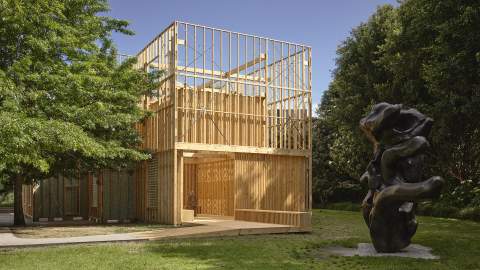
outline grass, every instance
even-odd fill
[[[42,227],[44,226],[19,228],[13,228],[12,231],[16,237],[23,238],[41,238],[64,237],[86,236],[95,235],[113,234],[120,233],[138,232],[155,230],[171,228],[173,226],[154,224],[143,224],[133,223],[131,224],[105,225],[85,226],[56,226],[54,227],[50,226]]]
[[[416,259],[385,257],[379,258],[351,257],[342,257],[330,256],[322,252],[322,248],[328,246],[355,246],[358,242],[369,242],[368,232],[359,213],[342,211],[324,210],[314,210],[314,231],[310,234],[251,236],[217,239],[199,239],[157,242],[65,246],[4,250],[0,251],[0,269],[326,269],[330,270],[343,269],[353,270],[362,269],[407,269],[411,270],[446,269],[480,269],[480,224],[476,222],[426,217],[420,217],[419,231],[412,241],[416,243],[432,247],[434,253],[441,256],[441,260],[431,261]]]

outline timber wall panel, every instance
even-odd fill
[[[84,217],[88,217],[89,213],[89,199],[88,178],[88,174],[84,174],[80,176],[79,184],[79,216]]]
[[[133,171],[125,170],[103,170],[101,174],[101,180],[103,188],[102,215],[102,221],[117,220],[121,221],[126,220],[130,220],[135,218],[134,181]]]
[[[63,215],[63,176],[58,176],[60,177],[45,179],[41,180],[37,189],[34,194],[34,219],[37,220],[41,217],[44,218],[62,217]],[[60,185],[62,188],[58,188]]]
[[[243,220],[257,222],[261,222],[279,224],[284,224],[291,225],[299,227],[311,227],[311,213],[309,212],[276,211],[262,210],[240,209],[235,209],[235,220]]]
[[[246,96],[241,94],[227,93],[223,93],[216,90],[212,91],[202,90],[197,90],[195,96],[192,92],[192,89],[186,89],[180,88],[177,93],[179,111],[177,123],[178,131],[177,142],[216,144],[263,147],[265,145],[265,137],[266,121],[262,114],[266,106],[264,97]]]
[[[153,111],[151,116],[146,118],[140,123],[136,124],[136,128],[143,140],[141,146],[144,149],[155,152],[159,151],[163,151],[173,149],[174,144],[174,140],[173,135],[174,127],[172,121],[173,113],[172,104],[159,109],[157,104],[154,104],[151,108],[152,112]]]
[[[158,222],[168,224],[174,224],[174,161],[174,151],[166,151],[158,153],[157,152],[159,165],[158,197],[159,197],[157,208],[158,208]]]
[[[147,207],[152,208],[156,208],[158,204],[158,197],[159,199],[158,190],[159,168],[159,160],[158,155],[153,155],[151,159],[147,161],[147,181],[146,185]]]
[[[308,160],[304,157],[287,156],[252,154],[237,154],[235,156],[236,197],[236,208],[243,209],[257,209],[268,210],[291,211],[305,211],[306,207],[305,197],[306,193],[305,187],[306,179],[306,166]]]
[[[88,217],[93,219],[97,219],[101,218],[100,207],[101,209],[101,185],[99,176],[97,173],[93,174],[93,173],[88,175],[88,200],[89,210]],[[95,201],[96,205],[94,203]]]
[[[135,171],[135,211],[137,220],[146,221],[146,192],[147,170],[147,161],[142,161],[137,164]]]
[[[84,218],[88,218],[88,178],[83,174],[80,179],[77,177],[66,177],[60,174],[59,176],[46,179],[40,180],[38,186],[35,190],[33,196],[33,216],[34,220],[38,220],[39,217],[46,218],[62,217],[81,216]]]
[[[168,224],[174,224],[174,150],[169,150],[156,153],[152,155],[152,159],[147,161],[142,165],[137,167],[136,172],[136,184],[137,218],[143,221],[148,222]]]
[[[235,212],[236,219],[247,219],[253,221],[261,221],[300,226],[303,213],[307,214],[310,210],[307,201],[308,189],[307,185],[308,181],[306,170],[309,160],[304,157],[287,156],[252,154],[240,154],[238,152],[235,156],[235,209],[241,210],[241,212]],[[249,214],[247,210],[251,210]]]
[[[220,216],[234,216],[234,185],[233,160],[225,160],[227,161],[222,161],[197,164],[197,209],[199,214],[215,215]]]
[[[65,178],[67,177],[63,178],[64,186],[64,215],[67,216],[75,216],[79,214],[80,197],[79,194],[79,182],[77,178]]]

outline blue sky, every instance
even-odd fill
[[[175,20],[183,21],[215,27],[309,45],[312,49],[312,80],[313,104],[320,102],[322,92],[327,89],[332,78],[331,73],[335,66],[336,48],[349,34],[352,28],[367,20],[379,5],[388,4],[398,5],[395,0],[291,0],[239,0],[235,1],[219,0],[191,0],[171,1],[138,0],[134,1],[118,0],[109,0],[111,8],[109,16],[129,21],[131,30],[135,32],[135,36],[114,35],[114,39],[120,52],[134,55],[160,32]]]

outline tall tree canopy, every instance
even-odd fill
[[[134,123],[144,117],[144,113],[137,105],[140,96],[153,86],[153,76],[132,69],[133,60],[118,64],[116,51],[111,39],[112,32],[132,34],[127,28],[127,22],[100,15],[108,11],[107,0],[0,0],[0,174],[15,180],[15,223],[22,223],[21,208],[21,184],[26,179],[38,178],[68,170],[79,170],[118,165],[128,161],[143,159],[148,156],[136,149],[140,139],[134,128]]]
[[[380,7],[370,19],[353,30],[350,36],[338,48],[337,66],[333,73],[334,79],[323,97],[315,127],[321,136],[317,148],[322,158],[316,160],[316,182],[327,181],[331,184],[346,179],[358,179],[372,154],[371,147],[358,128],[359,119],[368,112],[373,104],[383,101],[402,104],[418,109],[435,120],[432,132],[432,155],[428,170],[446,177],[449,185],[442,198],[459,206],[474,205],[480,206],[480,27],[480,2],[476,0],[447,0],[443,1],[427,0],[402,0],[398,8],[387,6]]]

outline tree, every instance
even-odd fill
[[[129,35],[133,33],[127,29],[127,22],[98,15],[109,10],[107,0],[22,0],[0,0],[0,124],[0,173],[14,183],[15,211],[15,225],[25,224],[23,218],[21,185],[27,180],[73,171],[121,165],[131,161],[145,159],[148,155],[137,150],[140,139],[133,125],[146,115],[137,105],[140,96],[153,87],[154,76],[132,69],[134,59],[118,64],[116,50],[112,43],[111,33],[115,31]]]
[[[378,99],[378,95],[372,83],[388,79],[383,70],[375,65],[378,47],[385,38],[388,31],[386,24],[391,21],[395,9],[389,5],[379,8],[367,23],[362,24],[353,30],[351,34],[339,47],[337,52],[336,67],[333,73],[334,79],[329,86],[328,90],[324,92],[321,103],[317,111],[318,118],[313,126],[314,142],[313,146],[314,198],[323,197],[323,204],[336,195],[338,187],[349,185],[356,191],[360,190],[358,179],[368,162],[367,156],[371,155],[371,147],[359,130],[358,124],[361,117],[370,110],[370,105],[374,104],[372,100]],[[358,199],[358,196],[351,196],[343,200],[351,200]],[[322,195],[326,190],[331,192]]]
[[[364,170],[368,158],[372,155],[370,146],[358,128],[359,119],[368,112],[373,104],[383,101],[391,103],[399,103],[416,108],[436,120],[432,132],[432,162],[428,165],[429,174],[441,175],[447,178],[448,186],[442,198],[463,206],[474,204],[480,205],[480,192],[475,193],[480,187],[480,109],[480,35],[480,2],[447,0],[443,1],[423,0],[409,1],[401,1],[399,8],[384,6],[379,8],[368,21],[355,28],[345,42],[342,43],[337,52],[337,66],[333,73],[334,79],[325,93],[319,112],[332,131],[318,131],[329,133],[325,138],[330,146],[323,150],[338,177],[345,174],[358,178]],[[461,191],[463,196],[456,196]]]

